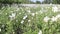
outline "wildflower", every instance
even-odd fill
[[[31,20],[28,20],[29,23]]]
[[[38,12],[35,13],[38,14]]]
[[[42,10],[39,11],[42,15],[43,11]]]
[[[23,24],[24,20],[23,21],[22,19],[21,24]]]
[[[60,18],[60,14],[59,13],[56,17],[56,18]]]
[[[42,33],[41,29],[38,33],[38,34],[42,34]]]
[[[48,22],[50,19],[50,18],[46,16],[45,18],[44,16],[44,22]]]
[[[33,16],[32,19],[34,19]]]
[[[6,14],[7,16],[7,13]]]
[[[31,11],[29,10],[26,11],[29,13],[31,13]]]
[[[1,29],[0,27],[0,31],[1,33]]]
[[[51,19],[52,22],[57,21],[57,18],[53,16]]]
[[[18,22],[18,20],[15,21]]]
[[[52,5],[52,3],[49,4]]]
[[[12,15],[9,15],[9,16],[11,20],[15,19],[16,13],[12,13]]]
[[[19,14],[21,14],[20,12]]]
[[[19,8],[17,8],[16,11],[19,11]]]
[[[55,12],[58,12],[58,7],[54,6],[53,8],[52,6],[52,10],[55,14]]]
[[[22,18],[25,19],[27,18],[27,15],[26,15]]]
[[[34,14],[36,13],[32,13],[32,16],[36,15]]]
[[[15,34],[15,32],[12,33]]]
[[[2,27],[6,26],[4,25],[3,23]]]

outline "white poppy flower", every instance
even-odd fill
[[[41,29],[38,33],[38,34],[42,34],[42,33]]]
[[[44,16],[44,22],[48,22],[50,19],[50,18],[46,16],[45,18]]]

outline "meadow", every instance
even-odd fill
[[[7,5],[9,6],[2,6],[0,9],[0,34],[60,34],[60,14],[59,7],[55,5],[52,5],[44,7],[39,6],[37,7],[24,7],[20,6],[22,7],[15,6],[11,6]]]

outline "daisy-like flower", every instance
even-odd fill
[[[52,22],[57,21],[57,18],[53,16],[51,19]]]
[[[0,31],[1,33],[1,29],[0,27]]]
[[[43,31],[39,30],[38,34],[42,34],[42,32]]]
[[[47,22],[51,19],[47,16],[45,17],[44,18],[44,22]]]
[[[55,12],[58,12],[58,7],[54,6],[53,8],[52,6],[52,10],[55,14]]]
[[[52,3],[49,4],[52,5]]]
[[[19,11],[19,8],[17,8],[16,11]]]
[[[18,20],[15,21],[18,22]]]
[[[29,10],[26,11],[29,13],[31,13],[31,11]]]
[[[37,14],[38,14],[38,12],[34,13]]]
[[[15,19],[16,13],[12,13],[12,15],[9,15],[9,16],[11,20]]]
[[[20,12],[19,14],[21,14]]]
[[[27,18],[27,15],[26,15],[22,18],[25,19]]]
[[[56,18],[60,18],[60,14],[59,13],[56,17]]]
[[[12,33],[15,34],[15,32]]]
[[[28,20],[29,23],[31,20]]]
[[[32,13],[32,16],[35,16],[35,13]]]
[[[2,27],[6,26],[4,25],[3,23]]]
[[[42,10],[39,11],[42,15],[43,11]]]
[[[22,25],[24,22],[24,20],[22,20],[21,23]]]
[[[6,14],[7,16],[7,13]]]

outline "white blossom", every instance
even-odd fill
[[[27,15],[26,15],[22,18],[25,19],[27,18]]]
[[[55,14],[55,12],[58,12],[58,7],[54,6],[53,8],[52,6],[52,10]]]
[[[7,16],[7,13],[6,14]]]
[[[18,20],[15,21],[18,22]]]
[[[42,10],[39,11],[41,15],[43,12]]]
[[[1,29],[0,27],[0,31],[1,33]]]
[[[29,23],[31,20],[28,20]]]
[[[21,23],[22,25],[24,22],[24,20],[22,20]]]
[[[52,3],[49,4],[52,5]]]
[[[29,13],[31,13],[31,11],[29,10],[26,11]]]
[[[35,16],[35,13],[32,13],[32,16]]]
[[[15,32],[12,33],[15,34]]]
[[[19,14],[21,14],[20,12]]]
[[[19,8],[17,8],[16,11],[19,11]]]
[[[60,14],[59,14],[55,16],[57,17],[55,18],[60,18]]]
[[[6,26],[4,25],[3,23],[2,27]]]
[[[44,18],[44,22],[47,22],[51,19],[47,16],[45,17]]]
[[[42,34],[42,32],[43,31],[39,30],[38,34]]]
[[[34,19],[33,16],[32,19]]]
[[[52,16],[51,20],[52,22],[57,21],[57,18],[53,16]]]
[[[38,14],[38,12],[35,13]]]
[[[12,13],[12,15],[9,15],[9,16],[11,20],[15,19],[16,13]]]

